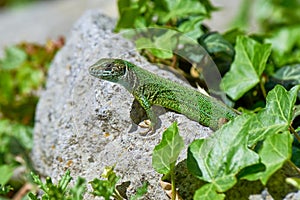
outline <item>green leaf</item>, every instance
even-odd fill
[[[193,198],[195,200],[221,200],[225,199],[225,196],[226,195],[217,193],[215,186],[212,184],[206,184],[196,191]]]
[[[171,169],[171,167],[176,161],[179,155],[179,154],[184,147],[184,142],[178,131],[177,122],[175,122],[166,130],[165,130],[162,137],[162,141],[154,148],[152,159],[152,165],[155,170],[159,173],[163,174],[167,174]]]
[[[248,135],[247,133],[250,128],[247,124],[249,117],[248,115],[240,115],[225,125],[209,138],[196,140],[189,146],[188,150],[187,165],[190,172],[199,178],[214,185],[214,186],[218,192],[223,192],[231,188],[237,181],[235,176],[244,168],[248,166],[253,165],[259,162],[259,156],[253,151],[247,148],[247,143]]]
[[[271,38],[267,38],[265,41],[266,43],[270,43],[271,44],[274,51],[280,55],[284,54],[285,53],[291,52],[293,47],[299,42],[300,36],[300,28],[299,26],[296,26],[292,27],[285,27],[274,32],[273,33]]]
[[[255,13],[254,17],[257,18],[257,21],[260,22],[260,28],[261,28],[267,32],[271,30],[278,29],[280,29],[293,25],[299,26],[300,10],[300,6],[299,1],[295,0],[284,1],[270,0],[258,0],[254,2],[255,8],[254,6]],[[292,10],[293,12],[290,11]]]
[[[22,63],[26,60],[27,56],[25,52],[21,49],[15,46],[12,46],[5,49],[5,58],[2,60],[0,60],[0,69],[9,70],[15,69],[21,66]]]
[[[277,71],[276,72],[273,76],[275,78],[283,82],[288,82],[290,84],[295,85],[300,84],[300,64],[294,64],[296,65],[291,65],[285,66],[281,68]]]
[[[148,192],[148,188],[149,184],[148,182],[144,182],[142,186],[138,188],[137,187],[137,191],[136,194],[130,197],[130,200],[137,200],[141,198]]]
[[[293,118],[293,109],[297,98],[297,94],[300,88],[300,85],[293,87],[289,92],[285,90],[285,88],[278,84],[274,89],[269,92],[266,99],[266,108],[262,110],[249,121],[249,126],[251,127],[248,144],[250,146],[254,145],[257,142],[265,139],[268,135],[288,131]]]
[[[69,197],[69,188],[67,187],[70,182],[72,178],[70,175],[70,171],[68,169],[65,174],[63,176],[59,181],[58,185],[53,184],[52,180],[50,177],[46,177],[46,182],[44,183],[40,180],[39,176],[31,172],[31,175],[33,179],[34,183],[36,183],[44,192],[42,199],[68,199]],[[30,193],[29,196],[31,199],[35,200],[38,198],[32,193]]]
[[[280,134],[276,134],[268,136],[266,139],[263,143],[263,145],[259,153],[261,160],[261,161],[266,167],[266,171],[262,173],[260,178],[263,184],[266,184],[271,175],[281,168],[285,162],[291,158],[292,152],[292,148],[293,136],[287,131]],[[256,174],[259,175],[260,173]]]
[[[139,10],[138,7],[130,7],[122,9],[121,14],[122,17],[120,17],[115,30],[118,31],[121,29],[133,28],[135,23],[135,20],[139,14]]]
[[[10,165],[1,165],[0,168],[0,185],[3,186],[9,181],[13,174],[13,172],[15,168],[16,167],[14,167]]]
[[[299,49],[300,45],[299,40],[300,42],[300,28],[297,23],[297,25],[296,26],[292,26],[281,28],[277,30],[272,32],[272,37],[265,39],[265,42],[268,43],[272,44],[272,48],[273,50],[272,54],[272,58],[278,66],[280,66],[293,63],[299,63],[300,61],[299,54],[300,56],[300,51]]]
[[[231,27],[237,27],[244,30],[248,27],[249,27],[250,20],[252,7],[253,3],[252,1],[244,0],[243,0],[240,5],[239,10],[238,8],[238,13],[236,15],[233,19],[231,23]]]
[[[233,99],[236,100],[243,96],[246,92],[253,88],[260,81],[260,77],[265,68],[267,60],[270,54],[271,50],[271,45],[267,44],[261,44],[252,39],[248,37],[242,36],[238,36],[235,48],[235,52],[236,52],[234,60],[231,67],[230,71],[226,73],[222,81],[221,86],[226,93]]]
[[[255,180],[260,179],[265,186],[267,182],[270,177],[278,170],[282,167],[285,162],[291,158],[292,152],[292,148],[293,136],[287,131],[284,132],[280,134],[277,134],[269,135],[264,141],[261,148],[258,153],[259,153],[261,159],[261,163],[263,163],[266,167],[265,171],[259,172],[256,173],[246,177],[245,178],[249,180]]]
[[[7,137],[14,138],[16,139],[18,144],[20,144],[23,148],[27,150],[31,150],[33,144],[32,135],[33,128],[29,126],[27,126],[17,123],[12,122],[8,120],[0,120],[0,138],[5,136]],[[11,138],[8,142],[8,144],[0,140],[1,147],[2,147],[3,147],[12,143],[12,139]],[[14,144],[15,151],[17,149],[16,144]],[[0,152],[1,150],[2,149],[0,147]]]
[[[179,31],[185,33],[186,36],[191,38],[195,40],[200,37],[203,33],[202,29],[201,28],[202,21],[204,20],[204,17],[200,17],[198,16],[194,17],[192,16],[187,19],[189,20],[184,21],[179,25],[178,30]]]
[[[31,150],[33,145],[33,128],[29,126],[27,126],[20,124],[11,124],[12,128],[12,131],[13,135],[18,141],[22,146],[23,147],[27,150]]]
[[[105,200],[108,200],[115,195],[119,196],[115,188],[118,181],[120,179],[113,170],[114,170],[114,167],[105,167],[105,169],[102,175],[100,175],[104,178],[106,178],[106,180],[101,180],[96,178],[92,181],[90,183],[93,189],[92,195],[93,194],[96,196],[101,196],[105,198]]]
[[[110,198],[114,193],[114,186],[110,184],[110,182],[106,180],[95,179],[91,182],[90,183],[93,189],[92,195],[93,193],[96,196],[100,196],[104,197],[105,200],[109,200]]]
[[[14,190],[10,185],[4,185],[4,186],[0,184],[0,195],[5,195],[11,191]],[[2,200],[1,197],[0,198]]]
[[[12,76],[9,71],[6,71],[0,70],[0,105],[6,105],[13,101],[14,97],[14,89],[13,91],[14,85],[14,80]]]
[[[193,15],[200,16],[206,15],[206,10],[204,6],[201,2],[197,1],[192,1],[194,0],[189,1],[181,0],[175,1],[171,1],[169,0],[169,8],[168,12],[161,12],[159,16],[161,20],[159,20],[163,23],[167,23],[170,20],[174,19],[178,19]]]
[[[175,49],[177,39],[176,38],[178,32],[173,30],[161,29],[162,33],[161,35],[155,36],[156,33],[154,33],[155,29],[152,34],[150,29],[150,37],[152,38],[147,38],[143,37],[136,40],[136,45],[137,49],[146,49],[159,58],[165,59],[172,58],[173,54],[173,49]]]
[[[234,50],[232,45],[226,40],[225,40],[221,34],[214,32],[207,34],[202,36],[199,40],[200,40],[200,44],[204,45],[206,50],[210,53],[210,54],[223,52],[229,56],[233,56],[234,54]]]
[[[70,175],[70,170],[67,170],[66,172],[60,180],[59,179],[58,187],[62,189],[61,190],[65,193],[67,189],[68,184],[69,184],[72,179],[72,177]]]
[[[295,177],[291,178],[287,178],[286,181],[286,182],[294,186],[295,187],[297,187],[300,191],[300,178],[296,178]]]
[[[39,88],[42,84],[44,80],[44,74],[42,70],[38,70],[32,69],[32,66],[28,65],[24,65],[22,68],[22,70],[19,70],[16,75],[16,81],[18,81],[18,85],[19,93],[22,94],[28,94],[34,90]]]
[[[72,200],[82,200],[83,198],[83,196],[86,191],[86,184],[85,184],[86,182],[84,178],[78,177],[75,185],[73,188],[71,188],[70,192],[72,196]]]

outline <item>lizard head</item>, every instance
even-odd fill
[[[116,59],[105,58],[101,59],[91,66],[89,68],[89,72],[92,76],[105,80],[113,82],[117,82],[121,79],[123,78],[123,77],[126,73],[127,67],[126,63],[122,60],[120,59]]]

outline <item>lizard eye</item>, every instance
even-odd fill
[[[113,73],[119,75],[124,75],[126,70],[125,67],[118,65],[114,66],[113,66],[111,71],[115,72]]]
[[[114,70],[114,68],[112,64],[110,62],[106,67],[107,70],[112,70],[110,69]]]

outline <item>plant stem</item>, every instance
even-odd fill
[[[290,160],[288,160],[288,162],[292,168],[294,168],[300,175],[300,169]]]
[[[260,81],[260,87],[263,95],[266,100],[266,98],[267,94],[264,86],[265,81],[263,77],[262,77]]]
[[[171,165],[170,173],[171,177],[171,182],[172,198],[170,199],[175,200],[176,200],[176,193],[175,178],[175,163],[174,161]]]
[[[298,141],[299,143],[300,141],[300,137],[293,127],[292,127],[290,124],[289,129],[294,135]]]

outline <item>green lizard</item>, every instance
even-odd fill
[[[190,87],[168,80],[141,68],[127,61],[120,59],[103,58],[96,62],[96,63],[89,67],[89,73],[93,76],[105,80],[121,84],[123,86],[131,93],[145,111],[151,122],[149,128],[152,132],[155,129],[158,119],[152,108],[153,105],[158,105],[182,114],[195,121],[214,130],[216,130],[227,121],[232,119],[238,115],[238,112],[222,103],[222,102],[212,97],[203,94]]]

